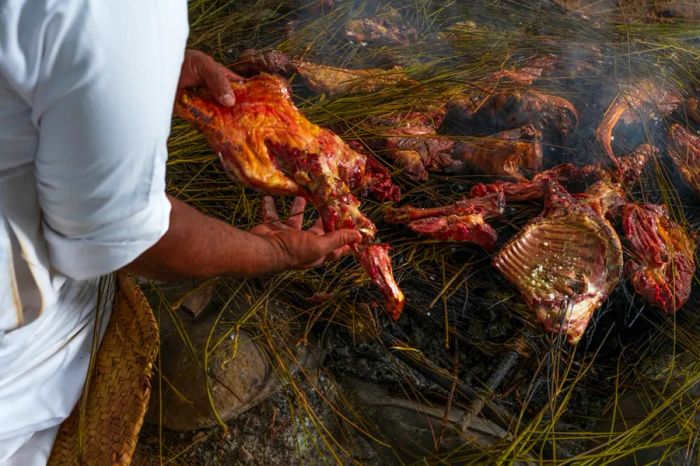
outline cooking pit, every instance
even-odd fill
[[[360,182],[337,171],[328,175],[354,198],[362,217],[373,225],[366,244],[388,244],[393,276],[404,295],[403,311],[359,253],[320,268],[254,280],[222,279],[202,284],[146,285],[160,319],[182,328],[184,301],[213,288],[213,297],[200,317],[216,315],[202,360],[218,345],[234,345],[241,329],[255,335],[267,349],[283,387],[272,396],[233,420],[191,433],[176,433],[150,426],[143,430],[137,462],[289,464],[398,464],[418,462],[468,464],[697,464],[700,391],[700,297],[696,281],[696,247],[700,216],[700,11],[690,2],[451,1],[411,0],[361,1],[190,1],[191,47],[203,49],[250,79],[240,86],[239,102],[260,79],[291,91],[286,108],[307,120],[309,135],[318,126],[341,137],[342,153],[376,175]],[[260,192],[233,180],[211,150],[211,133],[199,134],[187,121],[174,119],[167,182],[172,193],[208,213],[245,228],[259,222]],[[306,169],[289,162],[300,154],[315,162],[329,153],[260,143],[276,170],[300,183]],[[302,183],[330,229],[328,199]],[[195,126],[205,104],[183,116]],[[207,96],[192,95],[187,102],[194,107]],[[292,198],[278,201],[289,214]],[[315,220],[316,208],[308,207],[309,225]],[[354,216],[356,228],[371,228]]]

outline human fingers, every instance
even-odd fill
[[[214,96],[222,105],[231,106],[235,103],[235,97],[230,85],[230,81],[238,81],[244,79],[214,60],[211,56],[197,50],[188,49],[186,50],[179,81],[178,87],[182,88],[199,86],[203,84],[207,86]]]
[[[231,81],[240,81],[242,78],[211,58],[205,62],[202,73],[202,78],[214,97],[223,105],[229,107],[235,105],[235,96],[231,87]]]
[[[264,196],[262,200],[261,205],[262,222],[266,224],[278,226],[282,225],[279,218],[276,208],[274,199],[270,196]]]
[[[322,220],[320,217],[310,228],[306,230],[307,232],[312,233],[316,235],[324,235],[325,233]]]
[[[357,230],[347,229],[341,229],[329,233],[319,237],[319,246],[323,252],[323,256],[334,253],[335,251],[344,247],[349,246],[360,241],[362,238],[361,234]]]
[[[325,261],[333,261],[338,259],[352,252],[352,248],[350,245],[346,245],[342,247],[341,247],[330,253],[326,256]]]
[[[287,226],[298,230],[302,228],[304,210],[307,202],[305,198],[299,196],[295,198],[291,207],[291,214],[286,222]]]

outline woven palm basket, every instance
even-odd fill
[[[117,279],[117,285],[111,317],[81,398],[69,418],[60,426],[48,465],[127,465],[131,463],[147,406],[151,388],[151,373],[158,349],[158,328],[149,304],[136,283],[127,274],[120,274]]]

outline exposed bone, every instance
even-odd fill
[[[621,118],[628,123],[632,123],[650,119],[655,114],[664,116],[674,111],[682,101],[682,97],[675,88],[661,85],[649,80],[644,80],[636,83],[621,86],[620,92],[606,112],[596,132],[597,139],[602,146],[605,152],[619,170],[620,163],[613,151],[612,144],[612,134]]]
[[[493,264],[520,292],[528,305],[549,332],[566,334],[570,343],[578,343],[592,316],[618,283],[622,270],[622,250],[619,238],[609,223],[586,204],[576,202],[558,183],[552,182],[548,186],[545,210],[541,216],[531,221],[505,246],[495,256]]]

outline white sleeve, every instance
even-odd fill
[[[60,3],[74,5],[53,13],[44,30],[41,70],[33,98],[32,116],[39,130],[39,144],[35,163],[40,203],[51,265],[61,273],[75,279],[88,279],[114,271],[129,263],[158,241],[168,228],[170,208],[165,192],[166,146],[174,97],[187,35],[186,2],[167,0],[129,0],[117,2],[89,1]]]

